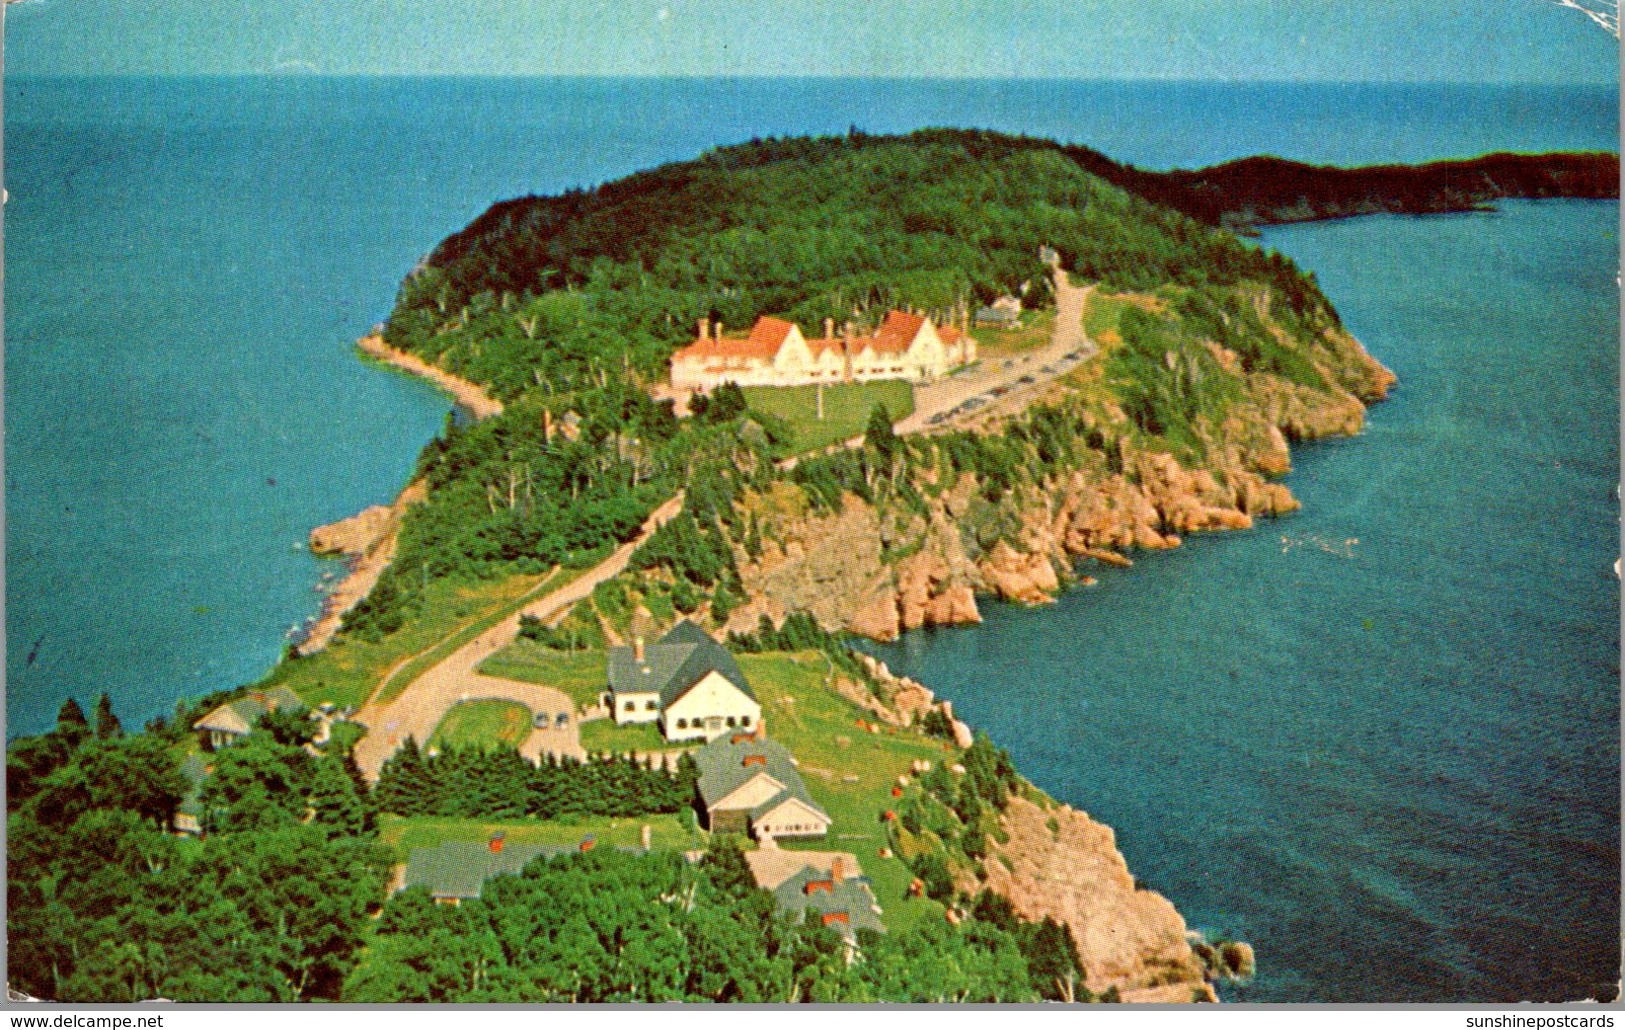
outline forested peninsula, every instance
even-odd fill
[[[1619,155],[1600,152],[1529,154],[1494,153],[1475,158],[1410,165],[1385,165],[1350,168],[1311,165],[1269,156],[1253,157],[1192,171],[1153,172],[1118,163],[1085,148],[1066,148],[1066,152],[1084,167],[1119,186],[1206,223],[1244,231],[1259,226],[1382,213],[1416,215],[1481,210],[1505,199],[1618,199],[1620,181]]]
[[[328,614],[342,626],[326,645],[291,652],[261,683],[187,702],[133,734],[99,704],[93,724],[70,702],[54,731],[8,748],[8,922],[12,987],[59,1000],[366,1001],[1194,1001],[1253,969],[1246,944],[1191,935],[1172,904],[1132,877],[1108,828],[1048,796],[928,690],[852,650],[853,639],[978,620],[979,596],[1041,604],[1103,562],[1123,566],[1192,532],[1243,528],[1298,506],[1283,483],[1295,441],[1356,432],[1395,379],[1350,336],[1310,273],[1219,226],[1298,204],[1231,171],[1208,180],[1156,179],[1082,149],[993,133],[933,129],[909,135],[751,141],[589,189],[498,203],[413,269],[370,352],[425,362],[490,402],[475,420],[447,418],[396,505],[322,535],[379,578]],[[697,764],[653,729],[603,717],[607,655],[634,652],[685,621],[726,643],[773,739],[797,759],[808,802],[834,820],[840,870],[860,865],[884,931],[786,914],[783,896],[764,888],[754,841],[696,825]],[[763,316],[868,333],[891,312],[968,332],[978,342],[982,396],[919,419],[942,384],[843,381],[824,388],[673,390],[667,361],[695,339],[739,342]],[[407,874],[409,856],[455,845],[494,854],[538,856],[452,905]],[[483,695],[406,736],[396,712],[462,682],[499,683],[564,699],[546,710]],[[1569,190],[1563,158],[1538,166]],[[446,678],[472,648],[479,662]]]

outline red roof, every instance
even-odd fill
[[[674,353],[674,359],[702,360],[716,358],[750,358],[773,359],[793,327],[792,323],[779,319],[766,316],[759,318],[746,339],[699,339]]]
[[[900,311],[894,310],[889,312],[872,340],[873,349],[877,352],[906,352],[927,320],[924,317]]]
[[[790,322],[770,316],[763,316],[758,318],[749,335],[748,342],[758,346],[771,347],[774,352],[783,344],[791,331],[795,326]]]
[[[938,336],[945,345],[951,345],[961,339],[964,334],[952,326],[945,325],[937,328]]]

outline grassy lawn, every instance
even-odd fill
[[[878,851],[888,843],[881,814],[896,805],[889,791],[916,758],[939,763],[953,754],[945,745],[904,729],[874,734],[857,729],[856,722],[866,714],[823,686],[828,669],[824,657],[812,651],[798,654],[738,655],[741,665],[762,704],[769,734],[791,750],[813,797],[835,820],[830,834],[822,840],[781,845],[788,849],[849,851],[856,855],[865,873],[870,876],[888,928],[900,932],[923,918],[941,918],[942,907],[934,901],[905,897],[913,874],[899,859],[881,859]]]
[[[984,362],[996,362],[1044,347],[1050,344],[1055,315],[1054,310],[1024,311],[1019,326],[1011,329],[985,328],[973,328],[971,334],[977,340],[980,360]]]
[[[634,752],[647,753],[698,745],[704,741],[678,743],[665,740],[655,723],[617,725],[611,717],[581,723],[580,728],[580,739],[583,749],[589,753],[622,754]]]
[[[483,747],[501,743],[518,747],[530,735],[532,714],[527,707],[512,701],[491,699],[458,703],[448,710],[431,737],[430,745],[478,746]]]
[[[374,644],[345,635],[337,636],[326,649],[314,655],[280,663],[259,685],[265,687],[281,685],[290,688],[311,706],[329,702],[339,707],[360,706],[377,688],[382,677],[403,660],[426,651],[438,653],[440,644],[471,621],[483,627],[503,618],[546,581],[546,576],[530,575],[493,582],[465,583],[436,582],[429,586],[424,610],[397,632]],[[402,686],[411,681],[398,675],[391,682]],[[555,585],[563,580],[561,576],[550,581]]]
[[[534,641],[521,638],[478,665],[478,671],[487,675],[554,687],[569,695],[578,707],[585,707],[596,702],[607,687],[606,655],[602,650],[567,652],[551,650]]]
[[[795,451],[803,452],[820,449],[863,433],[871,412],[876,405],[884,405],[895,422],[913,413],[914,408],[913,389],[909,383],[899,380],[884,380],[867,383],[836,383],[824,387],[824,420],[817,419],[817,386],[773,387],[746,387],[743,392],[751,409],[785,419],[795,431]]]
[[[599,846],[640,846],[642,825],[650,825],[652,832],[652,846],[659,850],[685,850],[702,846],[698,834],[684,830],[676,815],[668,814],[621,818],[599,817],[582,817],[578,819],[488,821],[431,817],[403,817],[385,814],[379,818],[379,840],[403,858],[412,850],[455,841],[486,842],[494,830],[503,830],[508,844],[576,845],[587,835],[594,835]]]
[[[585,569],[555,569],[548,577],[542,580],[530,591],[509,604],[502,606],[463,626],[434,646],[419,654],[391,673],[379,687],[378,694],[381,702],[388,702],[399,696],[417,677],[489,629],[544,595],[563,588],[585,573]]]

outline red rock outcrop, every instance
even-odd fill
[[[1085,970],[1086,986],[1097,994],[1115,986],[1124,1001],[1164,1003],[1215,999],[1202,962],[1191,948],[1189,929],[1171,902],[1154,891],[1138,889],[1116,844],[1112,829],[1065,805],[1047,809],[1021,798],[1012,799],[1001,819],[1009,840],[993,844],[985,863],[987,888],[1009,899],[1016,913],[1025,920],[1052,918],[1068,927]]]

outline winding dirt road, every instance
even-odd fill
[[[624,570],[637,547],[652,533],[681,510],[683,495],[679,493],[654,510],[634,538],[576,580],[534,601],[486,631],[413,680],[395,699],[383,704],[371,699],[354,718],[369,729],[354,750],[355,761],[370,781],[375,781],[386,759],[410,736],[424,745],[449,709],[461,701],[493,699],[513,700],[528,707],[534,716],[547,715],[548,729],[534,729],[519,751],[532,761],[544,753],[582,758],[576,707],[568,695],[551,687],[480,674],[477,665],[517,639],[521,616],[530,615],[552,623],[599,585]],[[567,725],[556,727],[559,713],[567,714]]]
[[[681,510],[684,497],[680,492],[651,513],[635,538],[619,547],[611,556],[573,582],[534,601],[486,631],[413,680],[397,697],[386,703],[370,700],[355,718],[370,729],[355,747],[356,762],[370,781],[375,781],[385,761],[409,736],[425,744],[448,710],[458,702],[491,699],[511,700],[525,705],[546,728],[535,728],[519,750],[532,761],[545,753],[583,758],[576,707],[567,694],[551,687],[485,675],[476,671],[481,662],[517,639],[521,616],[528,615],[553,623],[597,586],[625,570],[632,553],[652,533]],[[1082,320],[1092,287],[1075,287],[1057,263],[1054,270],[1057,313],[1051,341],[1045,348],[966,376],[916,389],[916,412],[896,426],[899,434],[949,427],[958,417],[987,413],[994,404],[1001,407],[1036,390],[1097,352],[1083,331]],[[989,397],[987,406],[930,424],[930,417],[952,411],[971,397]],[[439,369],[411,369],[438,381]],[[1007,392],[996,400],[988,393],[997,387]],[[843,443],[846,447],[861,446],[862,436]],[[566,715],[566,725],[557,726],[559,714]],[[781,463],[781,467],[793,466],[794,458]]]

